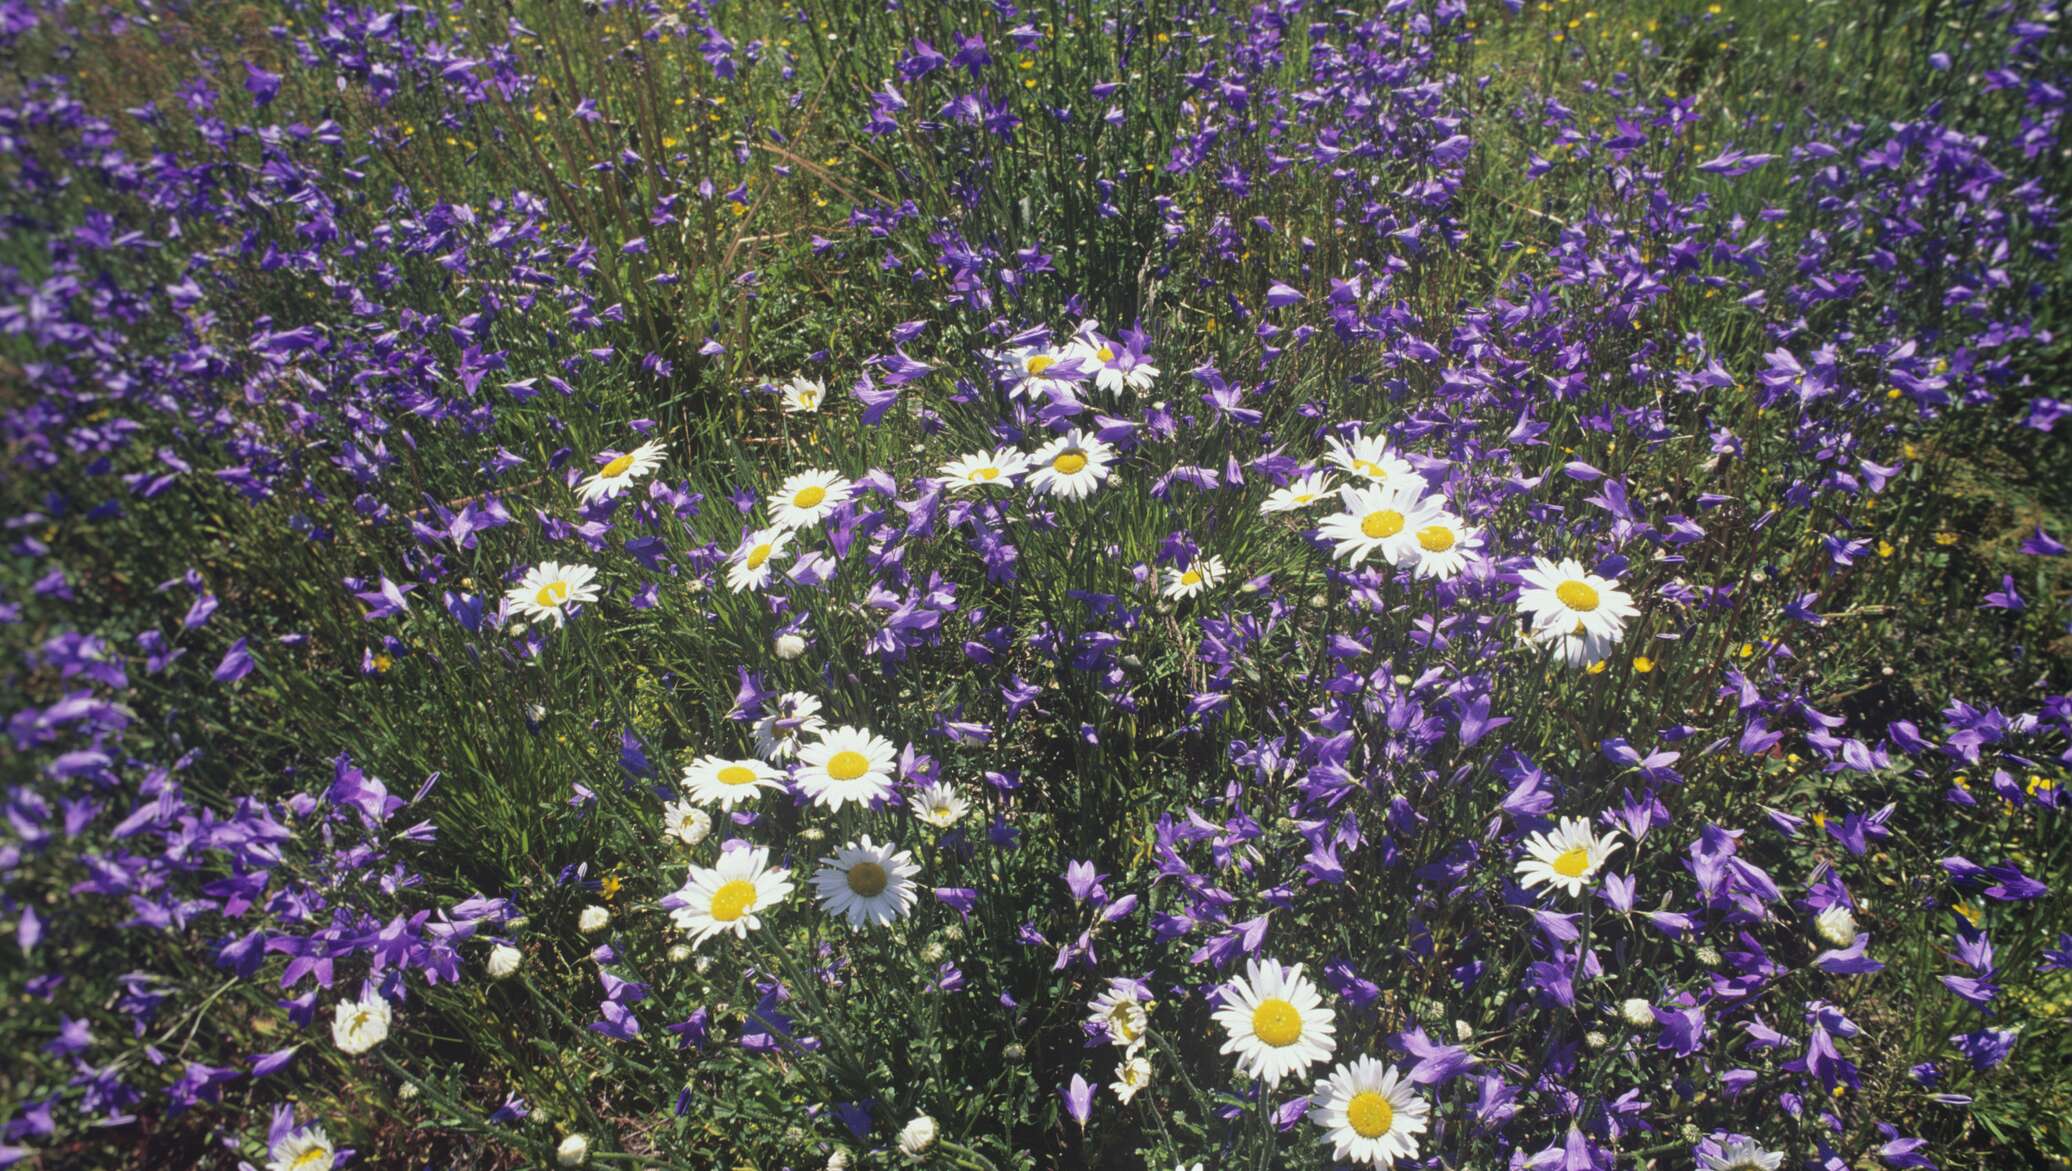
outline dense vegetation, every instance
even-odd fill
[[[8,722],[0,854],[0,1166],[131,1167],[1173,1168],[1999,1168],[2072,1162],[2072,845],[2060,811],[2072,753],[2068,277],[2063,250],[2072,51],[2057,0],[1793,2],[933,2],[0,0],[0,691]]]

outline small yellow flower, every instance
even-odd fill
[[[1656,666],[1653,660],[1644,655],[1635,655],[1632,660],[1632,666],[1635,673],[1646,674],[1652,672]]]
[[[614,875],[606,875],[600,882],[600,892],[603,898],[609,901],[615,899],[622,887],[622,880]]]
[[[1601,674],[1606,670],[1607,664],[1607,660],[1598,660],[1586,668],[1586,673],[1592,675],[1597,675]]]
[[[1896,552],[1896,548],[1887,541],[1881,538],[1878,542],[1877,547],[1877,555],[1881,558],[1891,558]]]
[[[1943,546],[1950,546],[1956,544],[1961,538],[1956,531],[1944,530],[1936,533],[1934,538],[1937,544]]]

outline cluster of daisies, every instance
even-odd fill
[[[817,698],[798,691],[777,696],[754,723],[755,757],[701,756],[685,768],[680,782],[685,797],[664,807],[665,832],[691,847],[703,842],[713,826],[707,807],[729,812],[764,793],[793,791],[830,813],[852,805],[861,809],[885,806],[895,799],[896,747],[888,740],[856,725],[828,726]],[[742,938],[762,926],[759,914],[779,904],[795,890],[788,870],[771,866],[769,849],[729,840],[714,866],[691,866],[685,884],[663,902],[675,923],[692,937],[694,946],[725,932]],[[817,902],[830,916],[846,920],[852,928],[882,927],[905,917],[916,903],[918,866],[910,853],[864,835],[823,858],[811,880]],[[956,824],[971,810],[967,799],[946,783],[931,782],[910,794],[905,805],[915,818],[940,830]]]

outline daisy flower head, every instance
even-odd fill
[[[320,1126],[309,1126],[291,1131],[272,1143],[269,1149],[270,1160],[267,1164],[267,1171],[327,1171],[334,1166],[337,1149]]]
[[[1327,1078],[1317,1082],[1311,1098],[1310,1120],[1325,1131],[1324,1141],[1332,1146],[1334,1159],[1385,1168],[1399,1159],[1415,1158],[1420,1150],[1416,1136],[1427,1130],[1429,1105],[1394,1068],[1365,1055],[1336,1067]]]
[[[1458,576],[1467,566],[1470,554],[1482,546],[1482,538],[1479,532],[1469,528],[1457,517],[1442,509],[1432,513],[1413,533],[1414,543],[1411,548],[1411,567],[1415,577],[1445,581]]]
[[[517,584],[506,591],[505,598],[508,608],[529,620],[552,618],[557,627],[563,624],[567,611],[575,605],[595,603],[601,595],[595,586],[596,570],[586,565],[544,561],[528,569]]]
[[[951,492],[991,487],[1011,487],[1015,480],[1027,471],[1028,458],[1014,448],[1002,447],[989,453],[981,451],[965,455],[941,466],[938,471]]]
[[[1528,889],[1543,885],[1560,888],[1571,896],[1580,896],[1611,855],[1620,848],[1617,831],[1608,830],[1600,837],[1583,818],[1562,818],[1554,831],[1533,833],[1525,843],[1527,856],[1519,861],[1515,870],[1522,886]]]
[[[730,810],[742,802],[751,800],[762,790],[780,790],[784,787],[783,773],[763,760],[725,758],[714,755],[703,755],[685,768],[680,782],[691,801]]]
[[[1385,436],[1366,436],[1356,431],[1349,440],[1334,436],[1328,440],[1327,462],[1361,480],[1376,486],[1403,485],[1421,494],[1424,487],[1409,462],[1389,450]]]
[[[1574,558],[1556,562],[1536,556],[1533,566],[1523,571],[1517,607],[1538,634],[1559,634],[1583,637],[1594,645],[1614,646],[1622,639],[1627,622],[1638,613],[1630,596],[1614,580],[1589,573]]]
[[[697,846],[708,836],[712,827],[712,818],[704,810],[689,802],[672,801],[664,804],[664,824],[667,834],[688,846]]]
[[[1022,346],[995,355],[1010,397],[1035,400],[1048,395],[1070,400],[1077,397],[1076,379],[1082,375],[1082,366],[1068,350],[1037,346]]]
[[[782,389],[782,405],[784,412],[789,414],[816,413],[821,409],[826,397],[825,383],[798,375],[790,379]]]
[[[777,491],[767,498],[775,526],[794,529],[817,524],[848,500],[855,490],[854,483],[835,471],[815,469],[794,474],[786,479]]]
[[[803,737],[817,734],[825,728],[825,722],[818,714],[822,705],[816,697],[800,692],[786,692],[768,705],[754,727],[757,755],[768,761],[783,761],[796,757]]]
[[[920,871],[908,851],[895,851],[888,845],[875,845],[867,834],[860,841],[837,849],[835,853],[822,859],[821,868],[812,876],[818,901],[831,916],[846,918],[852,929],[887,925],[908,915],[916,901],[916,885],[912,880]]]
[[[1696,1153],[1696,1165],[1699,1171],[1777,1171],[1783,1165],[1784,1155],[1780,1152],[1768,1151],[1752,1140],[1739,1139],[1725,1144],[1710,1141],[1702,1144]]]
[[[889,740],[853,726],[842,726],[826,732],[800,749],[796,780],[801,791],[826,809],[838,810],[851,801],[865,807],[892,794],[892,776],[896,750]]]
[[[1075,428],[1068,435],[1056,437],[1041,447],[1030,457],[1031,472],[1027,480],[1031,489],[1040,494],[1076,499],[1089,495],[1109,476],[1115,453],[1113,447]]]
[[[740,938],[761,927],[760,913],[778,904],[794,890],[787,871],[768,867],[769,851],[764,846],[726,849],[713,867],[690,867],[686,884],[666,901],[676,926],[692,934],[694,948],[715,935],[731,932]]]
[[[1289,1074],[1300,1075],[1317,1062],[1327,1060],[1335,1047],[1333,1019],[1312,982],[1302,972],[1302,964],[1284,968],[1277,960],[1254,958],[1247,961],[1246,975],[1231,979],[1223,995],[1223,1006],[1213,1014],[1228,1036],[1220,1052],[1237,1054],[1239,1071],[1275,1086]]]
[[[341,1051],[349,1055],[363,1054],[382,1042],[388,1036],[392,1019],[391,1005],[378,994],[370,992],[353,1001],[341,1002],[336,1006],[332,1028],[333,1041]]]
[[[580,481],[576,489],[580,500],[587,505],[616,497],[635,481],[651,474],[659,467],[666,445],[658,441],[649,441],[626,453],[618,454],[602,465],[598,471]]]
[[[1365,487],[1348,486],[1340,490],[1340,498],[1346,510],[1323,519],[1318,528],[1319,535],[1334,543],[1334,556],[1348,558],[1350,566],[1355,567],[1374,554],[1387,564],[1401,566],[1409,562],[1417,546],[1417,532],[1429,524],[1439,510],[1432,498],[1422,498],[1409,486]]]
[[[1142,1040],[1148,1028],[1148,1004],[1141,996],[1137,982],[1125,977],[1113,977],[1102,993],[1089,1003],[1086,1024],[1103,1029],[1113,1045],[1133,1050]]]
[[[768,583],[774,571],[774,562],[788,556],[786,548],[795,530],[779,526],[760,530],[750,534],[729,558],[726,580],[731,591],[738,592],[751,589],[760,590]]]
[[[1328,472],[1319,471],[1298,478],[1283,487],[1272,490],[1260,507],[1260,512],[1267,515],[1298,510],[1331,496],[1334,489],[1334,481]]]
[[[908,807],[915,817],[927,824],[939,829],[950,828],[969,813],[970,804],[954,787],[942,782],[934,782],[920,788],[908,798]]]
[[[1187,569],[1183,570],[1173,567],[1165,567],[1162,595],[1168,599],[1179,600],[1197,595],[1221,582],[1227,572],[1224,563],[1219,556],[1196,557]]]
[[[1117,1081],[1111,1083],[1110,1088],[1125,1106],[1135,1095],[1149,1085],[1152,1073],[1150,1062],[1140,1054],[1130,1054],[1117,1069]]]

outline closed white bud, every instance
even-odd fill
[[[919,1158],[933,1147],[939,1135],[939,1129],[935,1119],[925,1114],[919,1114],[907,1123],[898,1134],[897,1144],[900,1152],[910,1158]]]
[[[490,978],[496,980],[506,979],[518,971],[522,963],[523,955],[517,948],[502,944],[496,944],[490,951],[486,964],[486,971]]]
[[[600,905],[589,905],[580,912],[577,922],[578,930],[584,934],[595,934],[602,931],[609,925],[611,916],[608,910]]]
[[[586,1164],[589,1154],[589,1143],[587,1137],[579,1133],[569,1135],[560,1142],[555,1153],[556,1162],[562,1167],[577,1167]]]
[[[776,636],[773,649],[775,655],[778,659],[788,661],[796,659],[804,653],[806,646],[804,638],[796,634],[788,633]]]
[[[1629,1025],[1635,1028],[1644,1028],[1655,1024],[1651,1002],[1643,998],[1628,998],[1621,1003],[1619,1011],[1621,1018]]]
[[[1859,927],[1854,916],[1848,908],[1837,904],[1823,910],[1815,917],[1815,930],[1824,941],[1837,948],[1847,947],[1856,940]]]

